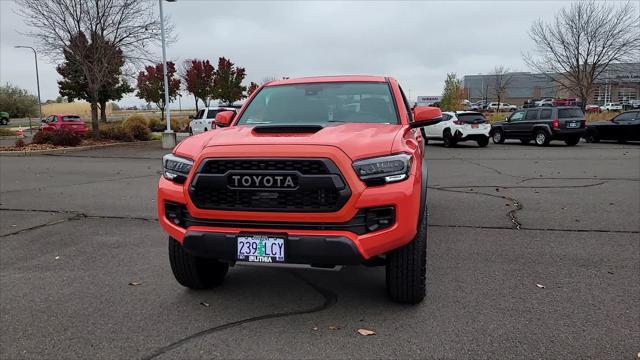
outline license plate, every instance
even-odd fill
[[[568,123],[567,127],[572,128],[577,128],[579,125],[579,123],[575,122],[572,122]]]
[[[478,128],[479,128],[479,125],[477,124],[471,124],[471,128],[475,128],[473,129]]]
[[[281,236],[267,235],[239,235],[237,238],[237,260],[241,261],[267,263],[280,263],[285,261],[285,238]]]

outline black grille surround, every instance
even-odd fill
[[[396,220],[395,208],[392,206],[359,209],[357,213],[349,220],[345,222],[287,222],[263,220],[230,220],[198,218],[191,215],[188,211],[185,205],[169,202],[165,202],[165,217],[174,224],[186,229],[192,226],[229,228],[245,228],[268,229],[271,231],[275,229],[302,230],[337,231],[348,231],[358,235],[363,235],[371,232],[381,230],[393,226]]]
[[[189,195],[196,208],[208,210],[275,212],[334,212],[340,210],[352,195],[350,189],[336,165],[328,158],[210,158],[202,161],[197,170],[189,187]],[[297,179],[294,187],[288,188],[244,188],[232,187],[230,183],[233,176],[288,176]]]

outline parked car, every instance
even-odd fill
[[[543,108],[531,108],[516,111],[504,120],[506,121],[493,124],[491,130],[491,135],[494,143],[499,144],[503,143],[507,139],[519,139],[524,145],[534,140],[536,145],[543,146],[548,145],[551,140],[562,140],[569,146],[575,145],[579,142],[580,138],[585,132],[585,121],[584,116],[580,108],[576,107],[545,107]]]
[[[631,100],[627,103],[630,105],[631,109],[640,109],[640,100],[634,99],[635,100]]]
[[[500,103],[499,105],[499,109],[505,111],[515,111],[517,108],[517,106],[506,103]],[[498,109],[498,103],[496,102],[492,102],[488,104],[487,109],[488,110],[493,111],[497,111]]]
[[[615,140],[619,142],[632,141],[640,141],[640,111],[628,111],[620,114],[608,121],[589,123],[587,127],[584,137],[587,142],[592,143],[598,142],[601,140]]]
[[[558,98],[552,100],[552,106],[581,106],[577,103],[579,103],[576,98]]]
[[[601,110],[604,111],[622,111],[623,109],[623,108],[622,104],[618,103],[606,103],[605,105],[601,106]]]
[[[586,112],[591,113],[598,113],[602,112],[602,111],[599,105],[595,105],[591,104],[590,105],[586,105],[585,110]]]
[[[482,113],[471,111],[459,111],[455,112],[444,112],[442,121],[435,125],[423,128],[426,137],[426,141],[435,140],[442,140],[445,147],[455,146],[457,143],[467,141],[476,141],[479,147],[484,147],[488,145],[491,126]]]
[[[237,111],[236,107],[207,107],[209,108],[200,109],[195,117],[191,117],[192,119],[189,124],[188,128],[188,132],[192,135],[197,134],[211,130],[215,128],[215,117],[219,112],[224,111]]]
[[[220,129],[185,139],[163,158],[163,175],[159,180],[157,196],[159,222],[168,235],[169,261],[177,282],[191,289],[207,289],[222,283],[230,267],[236,264],[329,269],[348,264],[377,264],[386,266],[386,289],[391,299],[398,302],[416,304],[425,298],[426,249],[427,168],[422,137],[418,128],[439,123],[443,117],[439,108],[418,106],[412,110],[395,78],[375,76],[330,76],[279,80],[264,84],[238,114],[228,111],[218,113],[215,120]],[[340,106],[346,100],[360,103],[358,108]]]
[[[43,120],[39,130],[50,132],[60,129],[66,129],[71,131],[79,135],[83,135],[87,133],[88,129],[86,123],[82,120],[80,116],[71,114],[59,114],[55,115],[52,115]]]
[[[9,123],[10,119],[9,113],[5,112],[0,112],[0,125],[6,125]]]
[[[535,105],[539,107],[544,106],[553,106],[553,99],[551,98],[544,98],[546,99],[539,100],[535,102]]]

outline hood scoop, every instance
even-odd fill
[[[323,126],[319,125],[258,125],[253,128],[253,132],[258,133],[267,133],[271,134],[276,133],[315,133],[323,129]]]

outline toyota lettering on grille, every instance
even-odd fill
[[[275,174],[271,175],[259,174],[236,174],[232,173],[227,176],[227,184],[230,189],[262,189],[285,190],[293,190],[298,188],[299,184],[299,177],[295,174]]]

